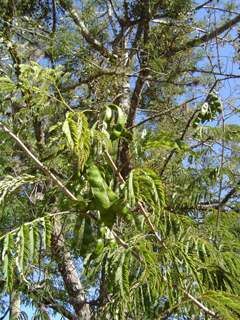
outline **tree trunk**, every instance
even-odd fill
[[[10,300],[10,314],[9,319],[14,320],[15,320],[19,319],[20,313],[20,304],[21,302],[20,297],[20,293],[16,291],[14,291],[11,293]]]
[[[52,236],[52,252],[58,266],[58,269],[62,277],[64,282],[65,288],[69,296],[69,301],[73,307],[76,314],[76,320],[79,319],[89,320],[91,317],[89,305],[86,302],[85,298],[84,289],[79,278],[77,271],[70,253],[66,248],[64,242],[64,238],[62,233],[60,221],[56,220]]]

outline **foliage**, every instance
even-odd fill
[[[10,315],[24,305],[34,308],[34,319],[49,319],[57,315],[65,319],[201,319],[240,319],[240,280],[239,159],[239,132],[237,100],[224,98],[219,84],[231,79],[231,74],[222,71],[219,53],[224,45],[230,46],[236,19],[232,22],[235,12],[219,3],[220,8],[208,8],[208,19],[217,25],[201,24],[197,10],[207,10],[191,0],[141,1],[44,1],[5,1],[0,16],[0,152],[0,307],[3,314],[8,311],[8,300]],[[225,25],[220,14],[228,10],[230,22]],[[216,57],[208,53],[208,46],[214,40]],[[22,310],[16,315],[20,319],[26,319],[30,316]],[[198,34],[199,27],[206,30],[203,36]],[[226,117],[234,113],[232,124]],[[228,34],[228,41],[217,32]],[[224,25],[217,30],[218,23]]]

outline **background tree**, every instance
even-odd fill
[[[30,305],[35,311],[34,319],[49,319],[54,314],[66,319],[197,319],[240,319],[239,298],[239,174],[238,156],[240,131],[238,120],[239,99],[236,79],[240,77],[238,70],[238,39],[237,26],[240,21],[239,6],[235,1],[210,1],[196,2],[188,0],[96,1],[43,0],[29,1],[3,1],[0,17],[0,101],[0,131],[1,151],[0,155],[1,261],[0,267],[2,320],[10,314],[11,319],[31,317],[23,311],[23,305]],[[228,85],[235,91],[227,91]]]

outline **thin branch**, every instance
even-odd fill
[[[63,8],[68,12],[75,23],[78,27],[82,35],[87,42],[97,51],[104,56],[104,57],[113,59],[117,58],[117,56],[111,53],[108,49],[104,47],[102,43],[101,43],[96,39],[93,36],[87,28],[85,24],[80,17],[78,13],[71,5],[69,1],[64,0],[60,0],[60,3]]]
[[[221,171],[222,171],[224,164],[224,160],[225,142],[224,136],[225,130],[225,118],[224,109],[222,105],[222,127],[223,135],[222,139],[221,152],[220,167],[218,171],[219,176],[220,174],[219,185],[218,199],[219,205],[221,202],[221,198],[223,186],[223,176]],[[220,211],[221,207],[219,206],[218,208],[216,226],[216,233],[218,234],[220,222]]]
[[[32,300],[38,305],[41,303],[45,305],[55,311],[59,313],[67,319],[72,320],[76,320],[76,317],[62,305],[58,303],[51,297],[46,295],[46,291],[44,295],[40,294],[39,293],[39,289],[36,289],[32,287],[33,288],[26,288],[24,291],[28,294],[30,293]],[[41,301],[40,299],[41,297]]]
[[[206,9],[210,9],[220,11],[226,13],[233,14],[237,15],[238,13],[237,11],[233,11],[222,8],[211,6],[206,5],[202,8]]]
[[[157,113],[152,116],[145,119],[135,125],[134,125],[127,129],[132,129],[142,125],[147,122],[157,118],[159,118],[177,109],[179,109],[184,106],[184,105],[200,98],[200,96],[189,99],[180,105],[169,108],[163,111]],[[151,111],[150,109],[149,111]]]
[[[210,309],[208,308],[199,301],[189,293],[188,292],[184,290],[184,293],[194,304],[198,306],[198,308],[199,308],[205,312],[205,314],[207,314],[213,317],[216,317],[216,313]]]
[[[79,79],[78,82],[62,88],[61,91],[64,92],[68,91],[69,90],[73,90],[77,88],[79,86],[85,84],[87,84],[101,77],[106,76],[125,76],[127,75],[125,71],[119,71],[115,68],[116,69],[101,69],[98,71],[94,73],[87,78],[84,79],[82,78]]]
[[[195,39],[192,40],[187,43],[187,47],[191,47],[193,46],[202,44],[210,40],[211,40],[229,29],[235,25],[240,22],[240,14],[233,18],[233,19],[226,22],[226,23],[219,27],[215,29],[211,32],[202,36],[201,38]]]
[[[185,128],[180,138],[180,140],[181,142],[184,138],[192,122],[197,114],[198,114],[199,110],[197,108],[193,113],[189,119]],[[168,164],[172,158],[176,151],[175,147],[174,150],[173,148],[165,161],[161,170],[160,171],[160,176],[162,176]]]
[[[217,72],[213,70],[207,70],[201,69],[194,67],[196,68],[189,69],[184,71],[187,71],[185,72],[200,73],[211,74],[217,76],[221,76],[235,78],[240,78],[240,74],[229,73]]]
[[[74,201],[78,201],[78,200],[71,192],[48,168],[31,152],[21,140],[18,136],[17,136],[5,125],[0,121],[0,129],[1,129],[15,140],[16,143],[22,148],[29,158],[33,160],[37,165],[41,171],[55,183],[63,192],[68,198]]]
[[[211,40],[229,29],[235,25],[240,22],[240,14],[234,18],[228,21],[224,24],[222,26],[218,27],[209,33],[206,34],[201,37],[197,38],[195,38],[189,41],[184,45],[168,53],[169,58],[178,52],[193,48],[201,45]]]
[[[230,201],[230,197],[231,198],[239,191],[240,181],[237,183],[237,187],[233,187],[224,197],[219,204],[219,207],[221,207],[228,202],[229,199]]]
[[[109,151],[105,150],[105,154],[113,169],[119,178],[119,179],[121,183],[125,183],[125,181],[123,177],[118,169],[111,156],[108,152]]]
[[[214,0],[208,0],[203,3],[195,7],[194,10],[198,10],[204,8],[204,6],[212,2]]]
[[[32,34],[37,36],[46,40],[49,40],[49,37],[48,36],[44,36],[44,35],[36,31],[36,29],[28,29],[18,26],[15,25],[7,21],[2,19],[3,18],[0,18],[0,22],[1,22],[6,25],[11,27],[14,30],[18,30]],[[41,30],[46,33],[49,34],[49,32],[41,28],[41,26],[38,26],[40,29]]]
[[[120,25],[121,25],[121,21],[120,18],[117,13],[113,4],[112,0],[109,0],[110,6],[111,4],[111,8],[113,12],[113,13],[119,24]]]
[[[10,307],[8,307],[3,315],[3,316],[0,317],[0,320],[4,320],[4,319],[7,315],[10,310]]]
[[[193,113],[189,119],[181,135],[179,140],[182,141],[187,133],[187,132],[196,116],[199,112],[200,111],[198,107]],[[173,148],[165,161],[161,170],[160,171],[160,176],[162,176],[168,164],[172,158],[176,151],[175,147],[174,150]],[[218,80],[216,80],[209,90],[208,94],[213,91],[218,82]],[[206,102],[208,95],[207,95],[204,102]]]
[[[52,33],[55,33],[56,31],[56,4],[55,0],[52,0]]]

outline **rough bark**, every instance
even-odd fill
[[[126,126],[127,129],[132,127],[136,116],[136,112],[140,102],[142,93],[148,72],[148,69],[146,69],[147,63],[147,59],[146,54],[144,51],[140,54],[140,58],[139,67],[140,69],[138,77],[136,81],[135,87],[133,92],[131,98],[129,96],[129,105],[127,121]],[[131,161],[129,145],[129,141],[123,139],[121,147],[120,158],[121,169],[120,170],[123,177],[126,178],[131,170]],[[140,36],[143,31],[143,41],[145,45],[148,41],[149,25],[148,21],[150,17],[146,16],[144,21],[144,18],[142,22],[141,28],[138,29],[135,41]],[[141,33],[138,35],[139,31]],[[128,95],[130,92],[128,90]]]
[[[15,320],[19,319],[20,313],[20,306],[21,302],[20,297],[20,293],[16,291],[14,291],[11,293],[10,302],[10,312],[9,319],[14,320]]]
[[[65,245],[60,221],[56,220],[55,223],[53,232],[52,237],[52,252],[53,256],[57,263],[59,272],[62,277],[64,282],[65,288],[69,296],[69,301],[73,307],[76,314],[76,319],[82,319],[87,320],[91,318],[90,309],[88,304],[86,304],[84,289],[79,278],[77,271],[70,253],[67,249]]]

